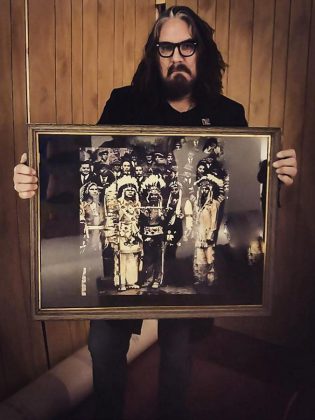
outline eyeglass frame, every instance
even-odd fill
[[[169,58],[173,56],[176,48],[178,49],[179,54],[183,57],[190,57],[194,55],[196,51],[197,45],[198,47],[198,42],[192,39],[188,39],[177,43],[173,43],[171,42],[165,41],[158,43],[156,43],[156,47],[158,51],[158,54],[163,58]],[[185,43],[189,43],[193,44],[194,48],[192,54],[186,55],[182,54],[181,49],[180,51],[180,46]],[[171,54],[166,56],[161,54],[159,48],[161,45],[162,44],[167,44],[172,45],[173,50]]]

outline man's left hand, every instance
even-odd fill
[[[294,149],[286,149],[288,150],[283,150],[277,153],[278,160],[273,162],[273,166],[276,170],[277,175],[280,181],[287,186],[292,185],[295,177],[297,173],[297,166],[296,153]]]

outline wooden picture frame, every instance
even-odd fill
[[[280,128],[234,128],[126,126],[66,126],[34,124],[29,126],[29,164],[36,169],[39,177],[39,189],[35,198],[31,200],[31,266],[33,315],[37,319],[129,319],[269,315],[271,309],[274,266],[275,233],[277,213],[278,181],[271,165],[280,146]]]

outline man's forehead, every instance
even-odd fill
[[[185,21],[179,18],[170,18],[162,25],[159,38],[159,42],[171,42],[175,43],[183,41],[191,38],[192,36],[191,29]]]

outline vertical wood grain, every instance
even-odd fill
[[[273,48],[274,14],[275,0],[266,0],[263,2],[259,1],[255,1],[254,6],[254,20],[253,43],[252,60],[251,83],[251,91],[250,104],[248,118],[250,125],[259,127],[268,126],[269,120],[270,93],[271,89],[272,54]]]
[[[122,30],[124,23],[124,0],[115,0],[115,10],[114,23],[115,27],[114,40],[114,86],[119,87],[123,85],[123,57],[124,35]]]
[[[85,124],[95,124],[98,119],[98,91],[97,68],[98,45],[97,38],[98,30],[97,26],[98,4],[96,0],[83,0],[83,120]]]
[[[302,333],[305,341],[307,341],[307,337],[311,337],[310,342],[314,347],[315,341],[315,333],[314,329],[315,319],[315,289],[313,267],[313,252],[305,252],[305,250],[315,250],[315,244],[314,219],[315,199],[313,181],[315,178],[315,149],[314,145],[315,133],[314,114],[315,116],[315,82],[314,78],[315,70],[315,5],[313,0],[312,4],[310,41],[309,46],[307,76],[307,85],[305,107],[304,132],[303,142],[300,149],[300,186],[297,213],[298,217],[297,222],[297,231],[296,244],[298,252],[296,258],[297,262],[295,271],[295,275],[299,277],[299,283],[297,292],[299,296],[303,292],[305,299],[303,305],[298,305],[298,315],[295,321],[295,328],[300,329],[299,324],[304,326]]]
[[[216,15],[217,1],[215,0],[199,0],[198,3],[198,15],[203,19],[214,29],[216,28]],[[219,0],[219,4],[218,7],[221,7],[220,2]]]
[[[135,42],[135,70],[143,57],[145,44],[148,38],[150,32],[154,23],[155,17],[155,4],[154,0],[136,0],[135,26],[136,27]]]
[[[19,314],[26,317],[24,350],[28,357],[29,368],[28,369],[28,380],[43,372],[47,367],[43,336],[40,322],[32,320],[31,312],[30,291],[29,236],[29,227],[27,222],[29,218],[29,208],[28,203],[16,198],[17,220],[16,227],[17,231],[16,235],[18,248],[18,253],[19,283],[20,287],[19,292],[23,297],[25,312],[21,311]],[[21,154],[27,150],[27,130],[26,126],[27,118],[26,73],[26,57],[25,53],[26,37],[26,21],[25,0],[13,0],[11,4],[12,48],[12,78],[13,100],[14,130],[14,160],[7,174],[11,174],[12,167],[15,163],[19,162]]]
[[[55,0],[56,24],[56,54],[55,58],[56,62],[56,122],[59,124],[70,124],[72,121],[72,86],[71,79],[72,73],[71,64],[72,38],[71,24],[72,19],[71,10],[71,0]]]
[[[229,81],[227,93],[229,97],[239,102],[245,107],[246,113],[248,115],[250,96],[251,74],[252,45],[253,27],[253,0],[231,0],[230,23],[230,34],[229,57]]]
[[[273,127],[283,127],[284,121],[285,96],[286,92],[287,66],[288,39],[290,18],[290,3],[286,0],[277,0],[276,3],[274,25],[274,36],[272,62],[272,75],[271,94],[269,112],[269,125]]]
[[[12,152],[13,140],[14,136],[13,125],[12,92],[12,73],[11,50],[12,46],[11,33],[11,18],[10,1],[8,0],[0,3],[0,46],[1,54],[0,69],[1,73],[0,86],[1,105],[0,120],[0,139],[5,152]],[[10,380],[10,374],[7,368],[7,362],[13,369],[13,377],[17,372],[15,364],[11,362],[9,355],[10,347],[14,345],[14,338],[13,343],[8,330],[9,326],[10,306],[8,303],[8,297],[11,293],[12,283],[5,283],[0,297],[1,310],[0,329],[0,388],[1,396],[4,396],[11,385]],[[1,229],[0,242],[1,246],[0,261],[2,270],[4,270],[8,262],[8,251],[5,239],[14,233],[7,224],[8,222],[4,206],[0,206],[0,223]],[[0,166],[0,180],[2,193],[7,197],[12,208],[14,209],[13,194],[5,184],[8,180],[4,166]],[[5,275],[10,275],[10,269],[7,269]],[[8,144],[4,143],[5,138]],[[11,154],[10,159],[13,159]],[[17,281],[17,278],[12,281]],[[9,197],[6,196],[9,193]]]
[[[198,6],[198,0],[175,0],[177,1],[173,1],[173,4],[175,4],[179,6],[186,6],[190,8],[195,12],[197,12]],[[171,3],[170,1],[170,7],[172,4],[172,1]]]
[[[216,13],[215,36],[215,40],[225,62],[225,63],[229,64],[229,55],[230,25],[230,0],[221,0],[217,2]],[[223,86],[224,92],[227,92],[228,86],[228,73],[229,69],[227,68],[223,78]]]
[[[115,5],[114,0],[98,0],[98,116],[100,116],[106,101],[109,97],[114,84],[114,11]]]
[[[287,75],[286,98],[284,120],[284,147],[294,147],[297,152],[299,168],[301,165],[301,154],[303,145],[312,139],[305,138],[304,126],[305,124],[305,107],[307,91],[307,82],[309,53],[310,31],[311,1],[307,0],[300,1],[292,0],[291,5],[291,12],[287,70]],[[297,251],[293,245],[292,247],[281,250],[284,263],[279,268],[279,274],[282,278],[286,278],[290,285],[290,291],[285,290],[286,302],[291,307],[296,307],[297,309],[294,314],[290,313],[287,320],[292,336],[289,340],[293,338],[296,325],[301,318],[299,315],[303,309],[301,303],[307,297],[308,293],[303,284],[296,280],[301,275],[300,268],[296,265],[292,265],[289,273],[287,267],[297,258]],[[282,237],[287,243],[296,244],[298,236],[298,226],[297,222],[300,217],[298,200],[300,195],[301,180],[299,177],[293,189],[294,195],[292,191],[283,193],[283,202],[286,207],[286,211],[283,218],[283,223],[281,231]],[[301,268],[304,264],[301,260]]]
[[[4,157],[0,171],[0,185],[3,202],[0,208],[0,224],[1,228],[0,243],[1,290],[0,299],[0,398],[4,398],[19,387],[24,385],[45,368],[42,343],[37,323],[31,321],[29,298],[29,274],[24,252],[27,239],[19,236],[27,225],[27,202],[25,207],[17,205],[17,199],[12,184],[12,170],[16,160],[16,155],[24,149],[26,143],[25,134],[26,110],[25,79],[25,29],[24,2],[18,0],[13,4],[9,0],[0,3],[0,48],[1,52],[0,69],[1,74],[0,83],[1,110],[0,115],[0,133],[1,149]],[[24,209],[23,215],[19,212]]]
[[[134,73],[135,61],[134,63],[135,55],[135,40],[136,36],[135,19],[135,13],[136,9],[135,6],[135,0],[124,0],[124,8],[123,31],[123,85],[130,85]]]
[[[72,32],[71,36],[72,40],[71,59],[72,63],[71,70],[72,94],[72,122],[75,124],[83,124],[83,19],[82,0],[72,0],[72,24],[71,26]]]
[[[38,0],[29,0],[29,45],[30,87],[30,112],[32,122],[41,123],[51,123],[56,122],[56,83],[55,60],[56,43],[55,22],[55,4],[54,0],[46,0],[45,2]]]

